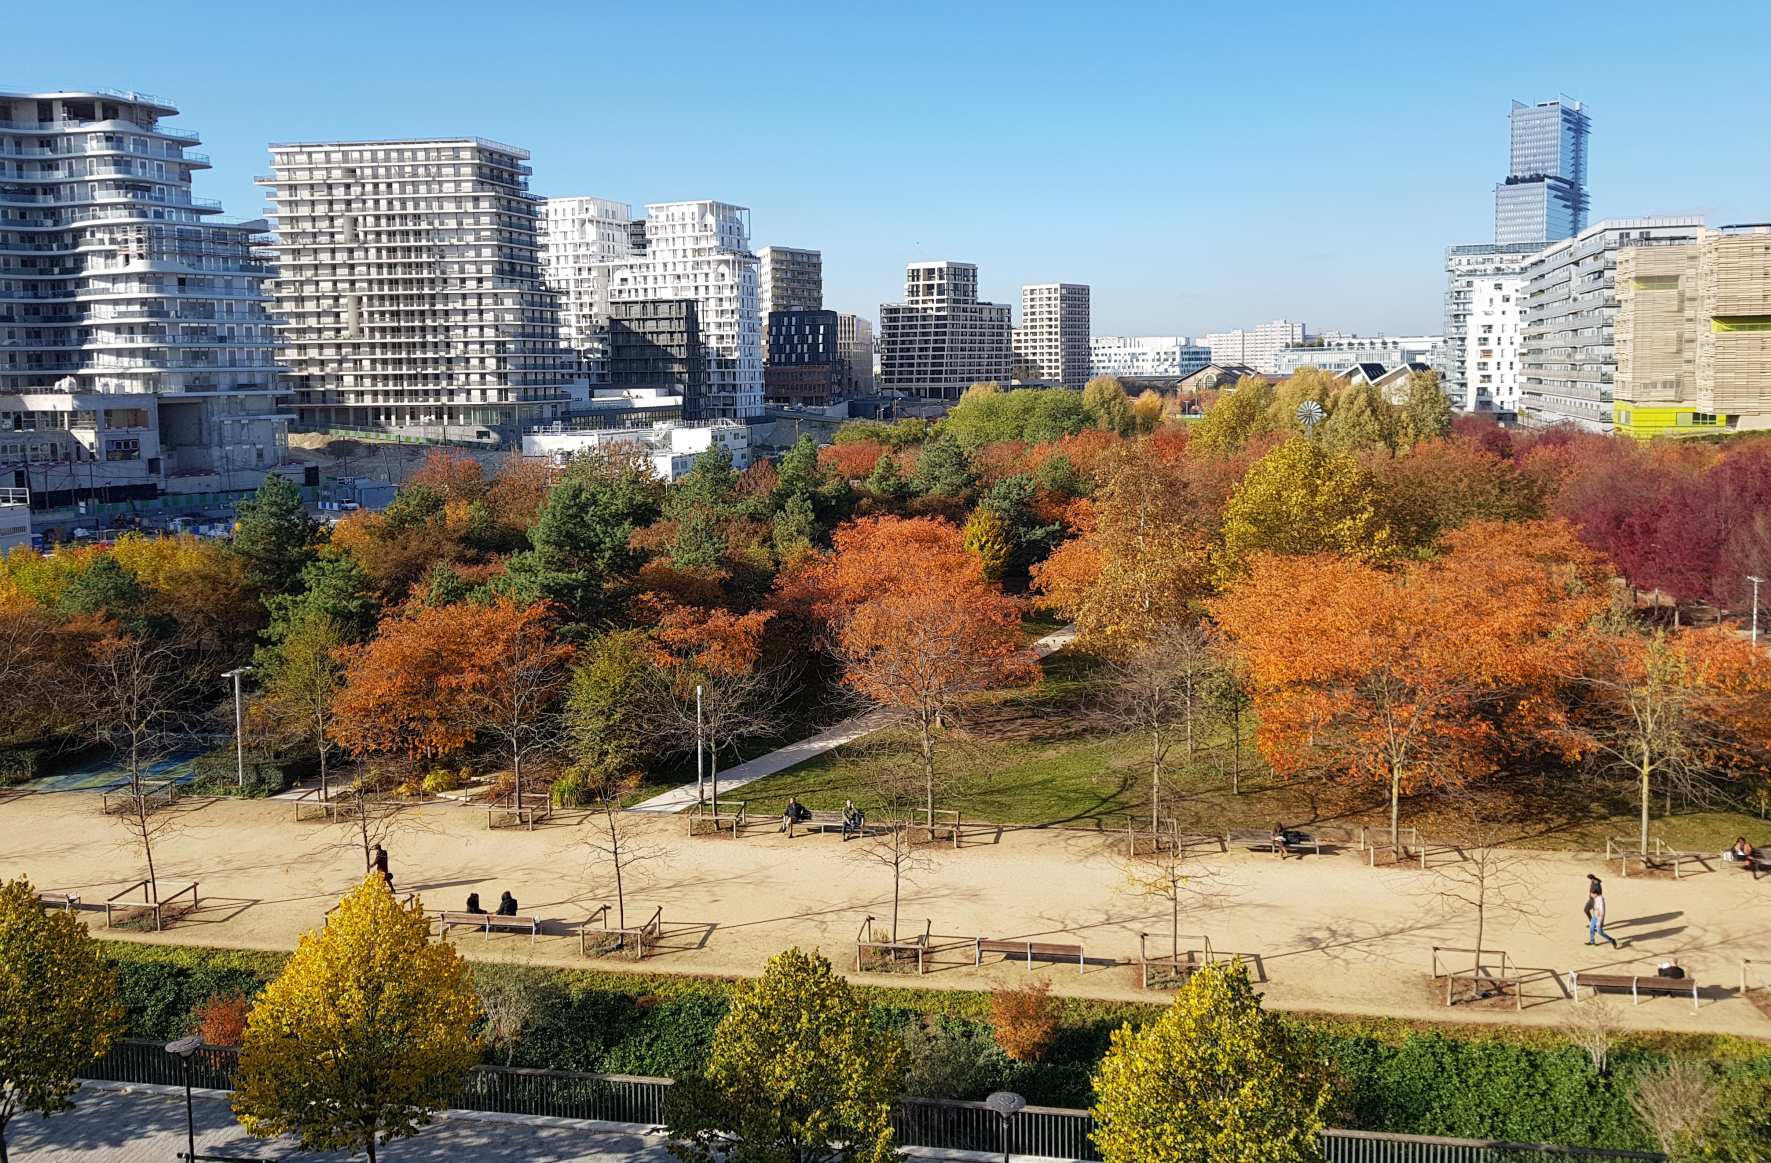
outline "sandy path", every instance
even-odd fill
[[[1473,917],[1448,910],[1433,874],[1413,869],[1369,869],[1355,853],[1288,860],[1237,851],[1200,860],[1215,882],[1212,899],[1188,905],[1181,931],[1209,935],[1215,948],[1260,954],[1270,1004],[1290,1008],[1439,1019],[1556,1023],[1570,1012],[1558,982],[1535,982],[1526,1012],[1445,1010],[1427,987],[1430,946],[1473,944]],[[839,963],[852,965],[854,937],[865,916],[890,914],[891,876],[832,835],[689,838],[681,818],[634,816],[635,831],[664,855],[630,871],[629,920],[664,907],[666,946],[645,968],[683,973],[751,973],[770,954],[788,945],[817,946]],[[1643,1027],[1771,1035],[1771,1023],[1735,992],[1743,957],[1771,962],[1771,884],[1728,867],[1678,880],[1606,877],[1613,930],[1625,949],[1587,948],[1580,907],[1592,858],[1545,853],[1527,858],[1543,915],[1491,917],[1485,946],[1508,950],[1516,964],[1546,970],[1651,968],[1674,957],[1707,987],[1701,1009],[1668,997],[1619,1007],[1627,1023]],[[1141,931],[1167,934],[1168,905],[1132,892],[1126,865],[1098,834],[1028,830],[954,850],[937,848],[906,890],[900,926],[952,936],[1036,937],[1084,943],[1090,958],[1131,960]],[[286,950],[361,873],[361,855],[338,825],[293,822],[289,804],[190,800],[156,851],[163,880],[200,880],[206,908],[165,933],[130,939]],[[455,804],[407,809],[388,845],[397,888],[421,893],[429,908],[458,908],[471,890],[489,904],[507,887],[553,931],[542,937],[458,935],[467,955],[583,966],[572,931],[592,907],[609,899],[610,878],[581,821],[552,822],[532,832],[486,829],[484,812]],[[124,827],[100,815],[95,795],[57,792],[0,802],[0,876],[28,873],[40,889],[76,891],[91,905],[144,874]],[[998,963],[974,970],[969,947],[949,951],[928,977],[868,975],[874,982],[970,989],[1029,976],[1024,966]],[[1130,966],[1035,965],[1062,994],[1140,998]],[[103,914],[86,913],[98,932]]]

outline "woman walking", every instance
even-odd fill
[[[1609,942],[1614,949],[1619,947],[1617,940],[1605,931],[1604,924],[1606,907],[1601,880],[1596,875],[1588,873],[1589,889],[1585,910],[1588,921],[1589,934],[1587,945],[1595,945],[1600,937]]]

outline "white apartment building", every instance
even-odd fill
[[[1616,370],[1614,328],[1619,305],[1615,281],[1618,255],[1628,248],[1689,245],[1699,240],[1706,231],[1702,217],[1646,217],[1602,220],[1537,252],[1525,263],[1520,354],[1520,417],[1533,426],[1568,424],[1594,431],[1610,432],[1613,418],[1613,382]]]
[[[1054,283],[1023,286],[1021,296],[1021,325],[1013,330],[1013,349],[1021,379],[1025,381],[1081,388],[1089,377],[1090,289],[1087,285]]]
[[[30,492],[24,488],[0,488],[0,556],[19,546],[29,546],[31,542],[32,526],[30,511]]]
[[[1252,328],[1210,333],[1203,337],[1202,342],[1211,351],[1211,361],[1221,365],[1247,366],[1264,373],[1273,374],[1277,372],[1277,354],[1283,348],[1304,343],[1306,336],[1305,324],[1276,320]]]
[[[84,500],[150,499],[162,493],[210,493],[253,489],[285,458],[287,418],[280,410],[273,330],[265,309],[266,268],[256,250],[264,222],[219,222],[220,203],[192,196],[192,175],[210,165],[194,133],[162,124],[178,110],[165,100],[133,92],[88,90],[41,93],[0,93],[0,487],[29,489],[38,507],[65,507]]]
[[[271,144],[273,173],[259,182],[270,190],[279,266],[273,289],[299,422],[307,430],[377,430],[447,441],[499,442],[558,414],[565,397],[556,297],[541,285],[537,226],[540,199],[528,193],[528,151],[485,139],[467,138]]]
[[[879,387],[936,399],[957,399],[972,383],[1008,381],[1011,362],[1011,307],[977,300],[977,267],[973,264],[940,260],[907,265],[905,299],[901,304],[882,304],[879,332]]]
[[[1486,385],[1468,376],[1471,327],[1478,289],[1485,286],[1492,293],[1494,282],[1521,282],[1525,264],[1540,247],[1532,243],[1456,245],[1446,250],[1445,342],[1441,358],[1437,362],[1443,389],[1454,406],[1470,412],[1510,412],[1516,415],[1520,404],[1517,375],[1513,377],[1510,408],[1501,408],[1499,390],[1505,386],[1498,377]],[[1521,305],[1520,292],[1515,292],[1513,306]],[[1498,376],[1500,369],[1489,369],[1488,374]]]
[[[822,262],[821,251],[769,245],[758,252],[758,308],[765,330],[768,313],[798,308],[818,310],[823,306]]]
[[[1463,351],[1451,354],[1449,360],[1461,363],[1462,399],[1453,398],[1453,405],[1467,411],[1487,411],[1516,416],[1520,406],[1520,349],[1524,279],[1519,276],[1473,279]]]
[[[629,226],[633,215],[630,204],[600,198],[580,197],[545,198],[538,224],[542,283],[558,296],[561,338],[577,375],[593,384],[606,383],[609,264],[629,256]]]
[[[748,421],[761,418],[763,406],[762,326],[758,296],[758,258],[749,251],[749,212],[746,208],[709,200],[646,205],[645,250],[610,264],[608,280],[610,302],[694,300],[706,373],[698,385],[699,397],[686,400],[685,414],[691,421],[721,418]]]
[[[732,420],[718,420],[703,424],[665,422],[646,427],[618,428],[578,428],[559,423],[535,428],[523,434],[523,455],[533,457],[545,457],[560,465],[581,453],[617,448],[635,449],[647,457],[657,478],[671,482],[690,472],[701,456],[720,448],[729,454],[736,469],[743,470],[751,465],[748,425]]]
[[[1089,376],[1109,375],[1122,379],[1184,377],[1200,370],[1212,361],[1209,349],[1185,336],[1090,336]]]
[[[839,354],[845,365],[845,395],[852,399],[872,395],[875,389],[875,340],[871,321],[854,314],[839,314],[837,322],[837,342]]]
[[[1442,356],[1444,337],[1435,335],[1407,336],[1365,335],[1336,332],[1325,332],[1309,336],[1302,344],[1281,348],[1275,355],[1275,374],[1288,376],[1304,365],[1331,371],[1342,371],[1357,364],[1378,363],[1390,368],[1411,363],[1435,364]]]

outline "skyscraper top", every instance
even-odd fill
[[[1586,225],[1588,205],[1587,178],[1587,145],[1591,121],[1580,101],[1557,99],[1528,105],[1514,100],[1510,113],[1510,160],[1508,177],[1496,187],[1495,239],[1498,244],[1553,242],[1576,234]]]

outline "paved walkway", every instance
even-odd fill
[[[887,708],[876,708],[840,722],[814,735],[720,772],[719,783],[721,795],[753,781],[782,772],[808,760],[827,753],[887,727],[900,718],[900,713]],[[666,814],[682,811],[703,799],[703,789],[691,782],[635,805],[633,811]],[[1069,644],[1075,637],[1075,627],[1067,626],[1034,642],[1030,649],[1036,659],[1042,659]]]

